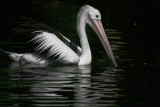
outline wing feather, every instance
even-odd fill
[[[45,24],[38,22],[37,22],[33,19],[27,17],[23,17],[21,21],[22,22],[17,22],[19,25],[11,31],[14,31],[15,34],[24,35],[23,37],[28,38],[29,36],[29,38],[38,34],[42,32],[47,32],[55,34],[59,39],[74,51],[74,52],[78,54],[79,57],[81,54],[81,48],[76,44],[61,34],[61,33],[56,31],[56,30],[49,26]],[[35,42],[35,43],[39,43],[40,42],[45,41],[46,38],[37,36],[38,37],[33,37],[35,38],[31,40]],[[26,35],[28,36],[25,36]]]
[[[45,51],[47,51],[46,57],[51,58],[52,57],[56,59],[56,61],[60,61],[64,63],[78,63],[79,61],[79,56],[67,45],[58,38],[55,34],[46,32],[44,31],[37,31],[39,32],[34,38],[29,41],[30,42],[32,42],[39,45],[35,48],[36,52],[38,52],[40,54]],[[68,41],[69,43],[69,39],[64,38]],[[57,60],[55,57],[57,57],[58,56]]]

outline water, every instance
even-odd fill
[[[156,36],[157,26],[154,22],[149,20],[152,16],[154,20],[156,15],[154,13],[150,16],[151,13],[145,13],[145,11],[138,7],[139,5],[145,8],[149,3],[151,7],[153,2],[137,4],[137,2],[129,1],[119,2],[115,0],[106,2],[102,5],[93,0],[90,4],[99,8],[102,14],[103,24],[107,34],[117,62],[118,67],[114,67],[110,61],[101,44],[91,29],[87,25],[87,32],[92,52],[93,60],[91,66],[40,66],[30,65],[20,66],[16,63],[11,62],[4,54],[0,53],[0,106],[5,107],[49,107],[47,106],[56,107],[129,107],[147,107],[159,105],[160,93],[160,66],[159,68],[160,60],[160,48],[159,41]],[[15,39],[12,33],[5,33],[8,31],[14,26],[10,23],[19,16],[29,16],[39,21],[44,22],[52,26],[74,41],[79,44],[75,26],[76,24],[76,14],[81,4],[87,4],[82,2],[77,2],[73,0],[71,2],[54,0],[44,1],[40,1],[36,0],[23,3],[17,0],[14,4],[18,3],[22,5],[22,7],[13,6],[3,11],[4,12],[10,12],[17,11],[13,14],[4,14],[4,18],[1,22],[3,26],[1,35],[0,48],[7,50],[18,52],[30,52],[30,47],[24,42],[24,38]],[[19,11],[19,7],[23,9],[23,12]],[[147,15],[147,18],[142,18]],[[134,7],[136,3],[138,6]],[[4,6],[3,9],[8,8]],[[64,7],[63,9],[59,7]],[[142,11],[137,10],[137,8]]]

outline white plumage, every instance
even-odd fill
[[[64,43],[54,34],[46,32],[42,32],[37,35],[31,40],[29,41],[35,43],[39,43],[39,44],[36,48],[35,50],[40,54],[41,53],[47,50],[48,50],[47,57],[48,58],[50,58],[54,56],[58,56],[58,58],[53,60],[55,60],[63,63],[72,63],[76,64],[77,62],[77,65],[80,59],[78,55],[70,48]]]
[[[90,64],[92,59],[90,47],[88,41],[86,32],[85,27],[86,29],[86,24],[89,24],[94,31],[95,31],[102,43],[109,57],[112,61],[115,66],[117,66],[109,43],[104,30],[103,26],[101,22],[101,16],[100,12],[96,9],[88,5],[84,5],[86,6],[82,6],[77,16],[77,32],[80,39],[80,42],[81,48],[60,33],[49,27],[49,30],[53,30],[50,32],[43,29],[39,29],[41,27],[43,28],[47,26],[45,25],[40,23],[36,24],[32,23],[26,23],[26,25],[24,28],[18,28],[21,29],[17,32],[22,31],[26,32],[25,31],[25,28],[28,28],[30,25],[33,29],[28,29],[32,30],[32,34],[35,33],[35,36],[28,42],[31,43],[38,45],[35,49],[36,53],[33,54],[29,53],[20,54],[16,53],[3,51],[3,52],[7,53],[10,58],[22,65],[25,64],[29,63],[40,64],[54,64],[55,62],[59,62],[62,64],[69,64],[86,65]],[[44,56],[42,56],[42,53],[48,53]],[[21,27],[25,25],[25,24],[22,24]],[[34,30],[36,28],[38,28],[38,30]]]

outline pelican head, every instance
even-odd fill
[[[117,66],[113,53],[108,40],[102,24],[101,19],[101,15],[99,11],[99,10],[96,9],[91,6],[87,5],[83,6],[82,6],[78,14],[78,16],[77,23],[81,26],[85,25],[84,26],[86,25],[84,24],[89,24],[92,29],[93,29],[98,36],[106,52],[111,60],[115,66]],[[80,22],[82,23],[79,23]]]

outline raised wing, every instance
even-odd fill
[[[46,32],[44,31],[35,31],[39,33],[33,38],[28,42],[32,42],[38,44],[38,45],[35,49],[40,55],[43,52],[47,51],[47,57],[50,58],[54,58],[54,60],[65,63],[78,63],[80,59],[79,58],[79,57],[74,51],[58,38],[55,34]],[[68,41],[70,40],[66,39],[64,40],[68,40]]]
[[[32,36],[33,34],[33,36],[37,35],[43,31],[45,32],[52,33],[57,36],[60,40],[73,50],[74,52],[78,54],[79,57],[81,54],[81,48],[73,42],[64,36],[60,33],[56,31],[56,30],[51,27],[48,26],[48,25],[38,22],[37,22],[34,20],[30,18],[24,18],[25,21],[23,22],[24,21],[17,23],[19,24],[18,27],[17,27],[14,29],[12,30],[17,34],[23,35],[25,34],[29,35],[28,34]]]

